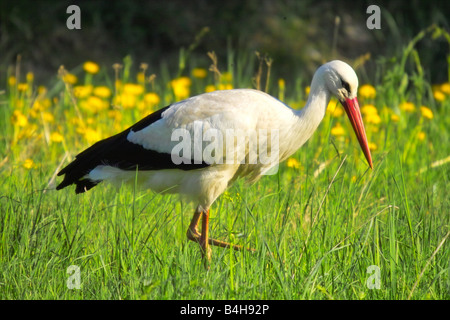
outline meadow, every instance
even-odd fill
[[[449,199],[450,56],[445,71],[449,76],[446,83],[428,83],[427,65],[422,65],[415,46],[424,37],[445,37],[450,45],[450,34],[435,26],[417,34],[398,56],[377,58],[377,72],[373,79],[361,76],[358,96],[374,161],[374,170],[369,169],[342,106],[331,100],[324,120],[313,137],[273,174],[252,185],[239,181],[217,200],[211,211],[210,236],[257,249],[255,254],[214,247],[210,270],[204,269],[198,246],[186,239],[186,231],[195,208],[174,195],[161,195],[125,184],[120,190],[103,183],[79,196],[70,188],[56,192],[55,187],[60,180],[55,174],[77,154],[93,143],[123,130],[151,112],[192,95],[215,90],[252,87],[266,91],[294,108],[302,108],[307,98],[310,79],[300,75],[293,81],[273,77],[270,72],[277,69],[276,62],[257,54],[228,49],[228,61],[218,61],[214,53],[208,53],[212,65],[199,65],[189,55],[189,49],[181,49],[178,68],[162,64],[160,70],[149,70],[148,65],[127,58],[111,67],[87,60],[71,71],[61,67],[50,84],[35,83],[34,74],[22,68],[21,59],[3,77],[7,81],[0,86],[0,299],[439,299],[450,299]],[[367,56],[352,62],[358,75],[363,74]],[[79,270],[80,282],[73,282],[71,265]]]

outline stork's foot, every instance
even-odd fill
[[[225,248],[231,248],[237,251],[246,250],[252,252],[256,252],[256,250],[252,248],[245,248],[239,245],[234,245],[227,242],[209,238],[208,234],[209,222],[209,210],[205,211],[201,211],[197,209],[194,214],[193,218],[187,231],[187,238],[190,240],[198,243],[200,247],[202,253],[202,257],[204,261],[207,268],[209,268],[209,263],[211,259],[211,249],[209,245],[219,246]],[[200,219],[200,215],[202,215],[202,235],[198,231],[197,226]]]

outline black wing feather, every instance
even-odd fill
[[[72,184],[76,184],[76,193],[80,193],[90,189],[101,181],[93,181],[89,179],[82,178],[98,165],[110,165],[125,170],[150,170],[173,169],[189,170],[198,169],[209,165],[204,162],[197,164],[186,164],[182,163],[179,165],[174,164],[169,154],[146,149],[142,146],[131,142],[126,138],[131,130],[136,132],[141,130],[160,119],[163,112],[171,106],[167,106],[151,114],[127,129],[120,133],[98,142],[93,145],[76,156],[75,160],[69,164],[58,173],[58,176],[65,175],[63,181],[55,188],[58,190],[63,188]]]

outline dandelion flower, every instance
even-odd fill
[[[78,79],[75,75],[70,73],[66,73],[66,75],[65,73],[62,79],[65,83],[73,85],[76,83],[77,83]]]
[[[21,127],[26,127],[28,124],[28,120],[26,116],[22,114],[23,113],[18,110],[15,110],[13,113],[12,118],[11,120],[14,125]]]
[[[56,132],[52,132],[50,136],[50,140],[53,142],[62,142],[64,139],[62,135],[60,133]]]
[[[37,90],[39,95],[42,96],[43,96],[47,93],[47,89],[46,87],[41,85],[42,86],[39,86]]]
[[[218,89],[221,90],[229,90],[233,89],[233,88],[232,84],[219,84]]]
[[[113,119],[117,121],[121,121],[122,117],[122,113],[118,110],[109,110],[108,113],[108,117]]]
[[[53,114],[52,114],[48,112],[42,112],[42,118],[44,122],[46,122],[50,123],[54,122],[54,118]]]
[[[280,101],[284,101],[285,95],[285,80],[283,78],[279,78],[278,81],[279,93],[279,97],[278,97]]]
[[[441,84],[440,89],[443,93],[448,94],[450,94],[450,83],[448,82]]]
[[[422,116],[428,119],[433,119],[433,115],[434,117],[432,110],[425,106],[421,106],[420,108]]]
[[[441,102],[445,100],[446,96],[445,95],[442,91],[436,90],[434,90],[433,93],[433,95],[435,99],[436,100]]]
[[[104,86],[99,86],[94,88],[93,93],[95,95],[98,97],[103,98],[109,98],[111,95],[111,91],[108,87]]]
[[[342,108],[339,107],[338,103],[335,99],[331,99],[327,107],[327,112],[329,112],[332,116],[336,118],[342,116],[344,112]]]
[[[86,108],[91,111],[96,112],[102,111],[108,109],[109,105],[109,103],[103,100],[96,96],[91,96],[86,100],[86,105],[85,103],[84,108]]]
[[[366,104],[361,108],[361,112],[362,114],[368,116],[366,115],[378,114],[378,110],[377,109],[374,105],[370,104]]]
[[[290,168],[298,169],[300,168],[300,164],[299,161],[294,158],[289,158],[286,163],[286,165]]]
[[[89,85],[85,86],[78,86],[74,87],[73,92],[74,92],[74,96],[78,98],[85,98],[89,96],[92,92],[93,88],[92,85]]]
[[[159,104],[160,103],[160,99],[159,95],[153,92],[151,92],[144,95],[144,100],[148,105],[152,107]]]
[[[408,112],[414,112],[416,110],[415,105],[411,102],[404,102],[399,105],[400,110]]]
[[[345,134],[345,130],[341,125],[340,123],[336,123],[336,124],[331,130],[331,134],[335,136],[341,136]]]
[[[363,99],[371,99],[375,98],[376,94],[376,90],[372,85],[368,84],[365,84],[361,86],[358,91],[359,91],[359,96]]]
[[[180,100],[188,97],[190,93],[191,80],[187,77],[182,77],[174,79],[170,83],[170,84],[173,89],[175,97]]]
[[[377,124],[381,123],[381,119],[379,115],[376,113],[370,113],[365,116],[365,121],[368,123]]]
[[[17,80],[15,76],[10,76],[8,79],[8,83],[10,87],[14,86],[15,84],[16,86]]]
[[[309,95],[310,91],[310,86],[307,86],[305,89],[305,94],[308,95]]]
[[[84,130],[84,136],[87,141],[91,143],[96,142],[100,140],[101,140],[101,134],[97,131],[93,129],[89,128],[86,128],[86,130]]]
[[[373,151],[377,150],[377,145],[375,143],[371,142],[369,142],[368,145],[370,150]]]
[[[115,102],[115,104],[120,105],[124,108],[126,109],[130,109],[135,107],[136,105],[136,96],[131,94],[127,94],[125,93],[121,95],[116,97]]]
[[[216,87],[213,85],[209,85],[205,87],[205,92],[211,92],[216,91]]]
[[[28,84],[26,83],[19,83],[17,87],[18,91],[27,91],[28,89]]]
[[[123,85],[123,92],[126,94],[131,95],[135,95],[137,96],[143,94],[144,90],[144,88],[142,85],[130,83],[127,83]]]
[[[392,114],[391,116],[391,120],[394,122],[398,122],[400,119],[400,117],[396,114]]]
[[[422,141],[426,138],[426,134],[422,131],[418,132],[417,136],[418,140]]]
[[[206,78],[207,74],[207,70],[203,68],[194,68],[192,71],[192,76],[196,78],[201,79]]]
[[[34,78],[34,74],[32,72],[28,72],[26,75],[26,81],[29,82],[33,82]]]
[[[137,82],[139,83],[143,83],[141,84],[145,83],[145,73],[143,72],[139,72],[137,75]]]
[[[98,64],[94,62],[90,61],[88,61],[83,64],[83,68],[87,73],[94,74],[98,73],[100,68]]]
[[[35,168],[36,168],[36,165],[32,159],[26,159],[23,163],[23,167],[28,170]]]

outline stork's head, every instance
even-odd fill
[[[343,106],[351,123],[363,152],[367,160],[370,167],[373,168],[372,160],[363,123],[357,98],[358,80],[356,73],[349,65],[344,62],[338,60],[334,60],[325,64],[320,68],[324,77],[325,85],[328,89],[340,102]]]

